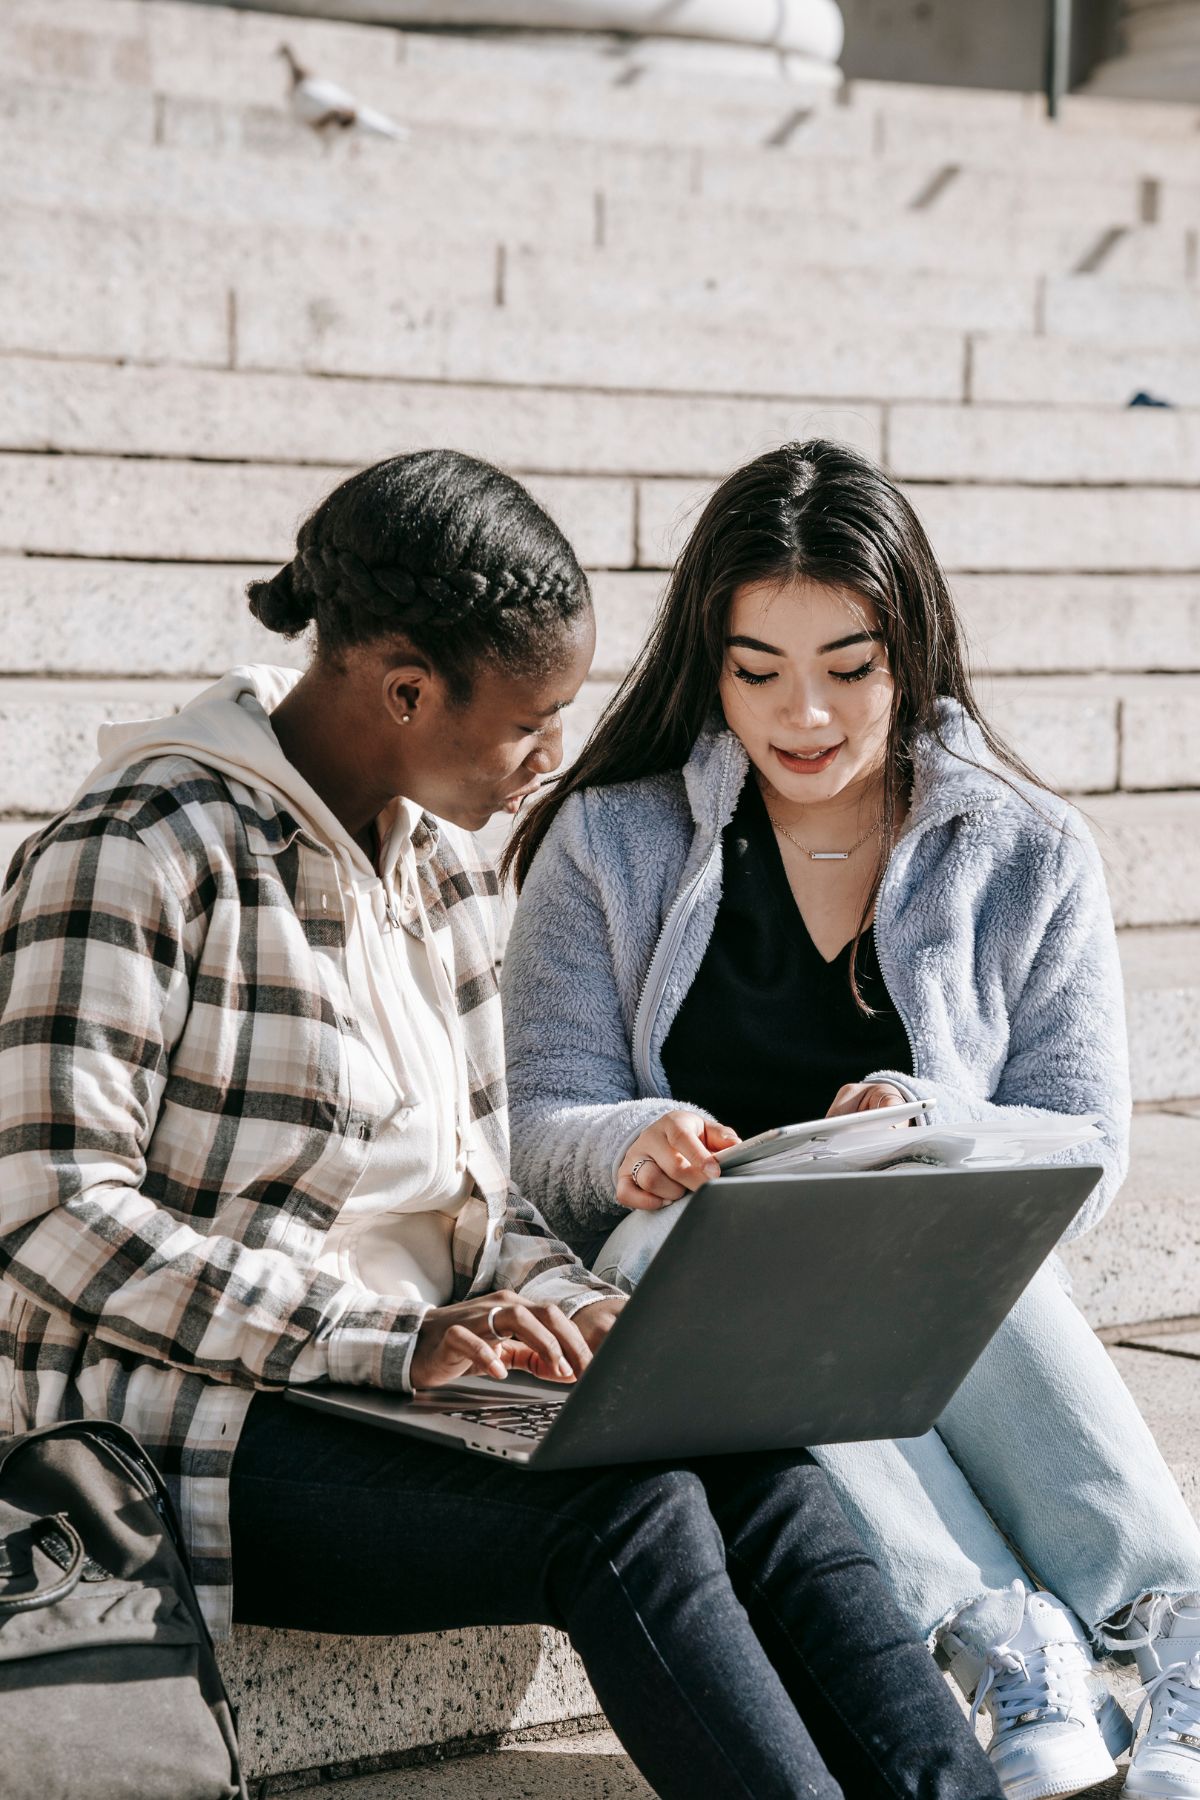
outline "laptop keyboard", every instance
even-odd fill
[[[546,1435],[561,1412],[561,1403],[526,1402],[506,1405],[491,1405],[459,1408],[439,1407],[438,1411],[445,1415],[472,1425],[482,1426],[530,1441],[540,1441]]]

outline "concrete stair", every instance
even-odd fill
[[[9,0],[0,23],[0,224],[7,252],[0,321],[0,861],[77,787],[102,720],[168,713],[234,661],[305,656],[259,630],[244,607],[244,582],[289,554],[298,520],[350,467],[433,441],[485,454],[524,476],[572,537],[592,575],[600,635],[594,672],[568,717],[568,754],[575,753],[642,641],[682,534],[711,485],[736,463],[782,440],[819,433],[852,441],[903,480],[951,574],[987,708],[1037,769],[1079,799],[1106,861],[1125,974],[1137,1115],[1131,1176],[1108,1219],[1065,1254],[1080,1304],[1105,1338],[1198,1508],[1194,1363],[1200,1353],[1200,557],[1200,110],[1072,97],[1052,125],[1039,97],[853,83],[836,96],[765,73],[761,56],[644,56],[625,46],[395,30],[156,0]],[[272,1794],[315,1784],[353,1800],[414,1796],[646,1797],[647,1791],[595,1719],[596,1701],[562,1638],[533,1628],[371,1642],[240,1630],[222,1652],[255,1782]],[[319,143],[286,115],[277,47],[284,36],[302,58],[413,127],[411,144]],[[1128,410],[1139,389],[1173,406]]]

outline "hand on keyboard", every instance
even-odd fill
[[[411,1366],[411,1386],[420,1389],[435,1388],[474,1372],[502,1381],[511,1367],[560,1384],[572,1382],[591,1363],[592,1343],[597,1343],[610,1326],[621,1297],[598,1302],[582,1311],[579,1325],[568,1319],[557,1305],[527,1302],[514,1292],[504,1290],[431,1310],[422,1321]]]

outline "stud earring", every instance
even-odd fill
[[[401,723],[406,723],[410,722],[411,714],[406,714],[401,716]]]

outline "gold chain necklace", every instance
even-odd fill
[[[781,824],[767,807],[768,817],[775,830],[814,861],[847,860],[882,828],[882,818],[876,821],[860,839],[846,850],[822,851],[814,850],[805,845]]]

